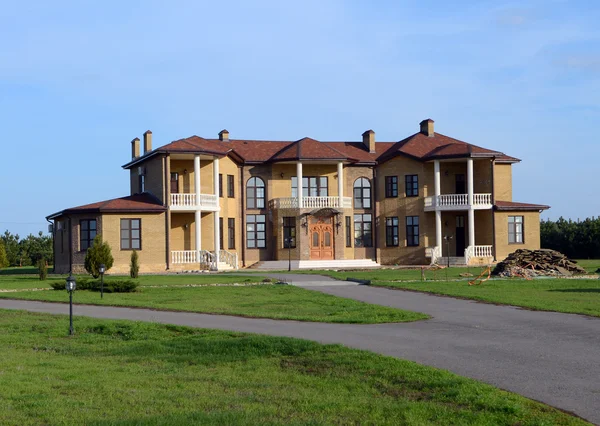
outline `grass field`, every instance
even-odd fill
[[[498,425],[587,425],[584,421],[539,403],[454,374],[410,362],[334,345],[323,345],[301,340],[154,324],[103,320],[76,317],[76,336],[67,337],[68,317],[8,311],[0,311],[0,357],[2,361],[0,387],[0,425],[187,425],[193,424],[224,425],[404,424],[409,425],[442,424]]]
[[[451,282],[396,282],[374,281],[371,285],[402,289],[414,290],[471,299],[487,302],[525,307],[530,309],[582,314],[600,317],[600,279],[561,279],[551,278],[549,279],[519,280],[491,280],[476,286],[469,286],[467,281]]]
[[[261,276],[238,276],[226,274],[203,274],[199,275],[191,274],[181,274],[179,275],[142,275],[136,281],[142,286],[173,286],[196,285],[219,284],[242,283],[251,283],[260,282],[265,278]],[[60,281],[65,282],[66,275],[50,275],[46,281],[40,281],[36,275],[4,275],[0,277],[0,290],[7,289],[50,288],[49,282],[54,281]],[[118,276],[106,276],[105,281],[128,279],[128,277]],[[92,277],[88,275],[86,276],[76,276],[77,279],[84,278],[89,279]]]
[[[102,300],[98,292],[87,291],[74,291],[74,303],[100,305],[142,307],[158,309],[278,319],[338,323],[379,323],[412,321],[429,318],[426,315],[342,298],[287,285],[257,285],[259,286],[183,287],[162,287],[156,288],[142,287],[133,293],[105,293]],[[59,290],[36,291],[0,293],[0,297],[55,302],[68,302],[68,292]]]
[[[600,259],[581,259],[576,262],[581,266],[586,269],[588,273],[596,273],[597,270],[600,269]]]

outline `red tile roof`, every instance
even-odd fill
[[[48,216],[47,219],[57,217],[65,214],[88,213],[133,212],[145,212],[150,213],[166,211],[166,207],[162,205],[158,199],[152,195],[147,193],[143,193],[94,203],[84,205],[70,208],[64,210]]]
[[[362,142],[322,142],[306,137],[296,141],[233,140],[206,139],[196,136],[174,141],[130,162],[122,167],[128,168],[158,153],[204,153],[217,156],[232,155],[239,161],[247,163],[259,163],[272,161],[323,160],[337,160],[366,163],[384,162],[398,155],[405,155],[421,161],[429,161],[435,159],[477,157],[495,157],[498,162],[517,162],[521,160],[502,153],[477,146],[437,133],[429,136],[418,132],[398,142],[375,142],[376,153],[370,153]]]
[[[495,201],[495,209],[499,211],[535,211],[546,210],[550,208],[550,206],[537,204],[525,203],[506,201]]]

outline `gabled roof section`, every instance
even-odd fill
[[[306,137],[290,144],[271,157],[269,161],[274,162],[308,160],[337,160],[341,161],[348,160],[352,160],[328,144],[319,142],[310,138]]]
[[[540,205],[536,204],[526,203],[507,201],[496,201],[494,205],[495,210],[502,211],[537,211],[546,210],[551,207],[547,205]]]
[[[377,162],[384,162],[398,155],[406,155],[412,158],[422,161],[428,161],[436,159],[490,157],[502,158],[506,162],[514,162],[521,161],[515,158],[507,156],[500,152],[487,149],[437,133],[432,136],[428,136],[420,132],[412,135],[396,143],[377,158]]]
[[[158,213],[166,211],[166,207],[162,205],[156,197],[148,193],[143,193],[124,197],[107,200],[70,208],[64,210],[48,216],[47,219],[52,219],[66,214],[89,213],[133,212]]]
[[[208,140],[194,135],[190,137],[174,141],[166,145],[160,147],[152,151],[134,159],[121,167],[127,169],[158,154],[165,153],[189,153],[213,155],[223,157],[232,151],[232,147],[227,146],[227,142]]]

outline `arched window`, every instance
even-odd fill
[[[246,199],[247,203],[246,208],[251,209],[261,209],[265,208],[265,186],[264,182],[261,178],[257,177],[253,177],[248,180],[247,185]]]
[[[369,181],[367,178],[361,177],[356,180],[354,184],[354,208],[358,208],[371,209],[371,186]]]

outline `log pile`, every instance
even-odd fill
[[[519,249],[512,253],[503,261],[497,264],[491,275],[503,277],[521,277],[530,278],[538,276],[570,276],[574,274],[586,274],[585,269],[581,267],[574,261],[570,260],[560,252],[548,249],[533,250]]]

